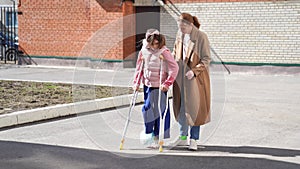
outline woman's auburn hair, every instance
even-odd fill
[[[199,30],[200,26],[200,23],[197,17],[195,16],[190,15],[192,14],[186,13],[181,13],[180,19],[181,18],[183,20],[187,21],[191,23],[193,23],[193,25],[197,27]]]

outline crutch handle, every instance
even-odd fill
[[[164,56],[162,55],[161,55],[158,57],[162,60],[164,60]]]

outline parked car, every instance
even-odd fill
[[[0,47],[1,49],[0,54],[0,59],[3,60],[5,55],[6,60],[11,61],[17,59],[18,53],[18,48],[19,44],[18,41],[18,37],[15,33],[7,32],[0,32]]]

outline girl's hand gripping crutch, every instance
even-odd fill
[[[159,152],[161,152],[163,151],[163,147],[164,141],[163,142],[164,134],[165,118],[167,113],[168,107],[168,94],[166,94],[166,106],[164,111],[162,113],[161,106],[161,101],[162,91],[161,86],[159,90],[158,106],[160,118],[160,122],[159,135]],[[163,64],[164,59],[162,55],[160,55],[161,62],[160,63],[160,83],[162,83],[163,70],[163,66],[164,62]]]
[[[128,114],[127,119],[123,132],[121,141],[120,146],[120,150],[124,149],[123,148],[123,146],[125,139],[126,134],[130,120],[132,111],[135,105],[138,94],[138,87],[137,87],[140,82],[143,69],[143,65],[144,65],[143,59],[142,58],[139,71],[137,71],[138,75],[134,89],[133,95],[130,103],[130,106]]]

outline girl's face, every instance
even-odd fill
[[[153,50],[154,49],[158,49],[159,47],[159,41],[155,39],[155,41],[154,39],[152,44],[150,44],[150,46]]]

